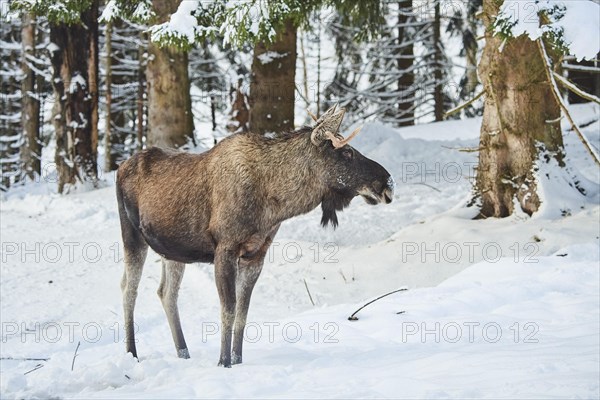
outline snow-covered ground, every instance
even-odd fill
[[[1,195],[1,325],[0,398],[180,398],[203,397],[315,398],[319,397],[464,398],[474,397],[549,398],[565,397],[598,398],[600,394],[599,172],[572,131],[564,126],[568,162],[588,193],[586,198],[565,186],[545,186],[550,194],[541,213],[531,218],[520,214],[501,220],[472,221],[475,209],[466,207],[477,154],[456,149],[477,146],[479,119],[432,124],[397,130],[374,123],[366,126],[353,145],[382,164],[396,177],[397,188],[393,204],[372,207],[357,199],[340,216],[340,226],[336,231],[319,228],[319,209],[283,224],[252,297],[243,363],[227,370],[216,366],[219,350],[219,305],[211,265],[195,264],[187,268],[179,299],[184,330],[192,359],[177,359],[166,319],[156,292],[160,273],[158,255],[149,253],[136,307],[140,362],[124,353],[120,284],[122,256],[112,174],[105,177],[104,188],[58,196],[51,178]],[[574,115],[593,144],[600,146],[600,109],[594,105],[573,106]],[[368,300],[403,286],[410,289],[379,300],[358,313],[358,321],[347,321],[348,316]]]

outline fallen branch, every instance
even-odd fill
[[[315,306],[315,304],[312,297],[308,287],[307,283],[305,279],[303,279],[306,290],[308,294],[310,300],[313,306]]]
[[[559,74],[553,71],[554,78],[558,80],[561,85],[579,96],[587,100],[595,103],[600,105],[600,98],[582,90],[573,83]]]
[[[72,360],[71,371],[75,370],[74,369],[74,366],[75,360],[78,354],[77,353],[80,346],[80,342],[79,340],[77,347],[76,347],[74,355]]]
[[[37,364],[34,368],[24,373],[24,375],[26,375],[39,369],[43,367],[45,365],[41,364]]]
[[[25,361],[45,361],[43,362],[50,360],[50,358],[26,358],[16,357],[12,357],[8,356],[10,357],[0,357],[0,360],[6,360]]]
[[[541,37],[537,41],[540,52],[544,62],[546,75],[551,87],[551,91],[573,128],[597,165],[600,165],[600,158],[587,139],[580,130],[574,121],[560,95],[553,73],[546,50]]]
[[[453,109],[450,110],[444,114],[444,119],[445,119],[449,116],[458,112],[467,107],[476,101],[485,94],[485,90],[483,90],[470,100],[463,104],[458,106]]]
[[[385,294],[376,298],[375,299],[368,302],[358,309],[349,317],[348,316],[348,320],[353,321],[359,320],[357,316],[356,318],[356,314],[367,306],[385,297],[398,292],[406,291],[409,289],[407,288],[401,288]]]
[[[478,152],[485,149],[485,147],[469,148],[460,148],[445,146],[441,146],[441,147],[452,150],[456,150],[456,151],[469,153],[474,152]]]

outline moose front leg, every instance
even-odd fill
[[[247,260],[243,258],[240,259],[236,281],[236,291],[237,299],[235,315],[234,337],[232,353],[232,364],[238,364],[242,362],[242,351],[244,331],[252,292],[256,282],[262,270],[264,255],[259,260],[255,259]]]
[[[236,302],[235,284],[236,280],[236,273],[238,257],[237,252],[227,249],[218,249],[215,254],[215,278],[221,305],[221,319],[222,323],[220,359],[218,365],[228,368],[231,368],[231,353],[232,331],[235,316]]]
[[[234,334],[232,354],[232,360],[233,364],[237,364],[242,363],[242,352],[244,333],[250,301],[253,289],[257,280],[261,273],[265,257],[279,226],[277,224],[271,231],[264,241],[257,250],[241,257],[238,264],[238,270],[236,280],[236,297],[237,301],[236,305],[235,318]]]

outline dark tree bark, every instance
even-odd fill
[[[112,65],[112,21],[107,23],[105,34],[106,47],[105,70],[105,83],[106,87],[105,92],[105,108],[106,116],[104,141],[105,149],[105,160],[104,171],[108,172],[116,168],[113,146],[112,145]]]
[[[467,22],[467,28],[463,33],[463,47],[465,52],[466,64],[466,70],[461,84],[464,84],[460,94],[462,99],[470,99],[474,93],[479,81],[477,74],[477,52],[478,48],[477,37],[477,18],[476,13],[481,3],[475,0],[471,0],[471,2],[467,5],[468,9],[466,18]]]
[[[575,61],[566,65],[568,73],[568,78],[582,90],[597,97],[600,97],[600,72],[595,72],[583,70],[577,70],[576,67],[585,67],[596,68],[600,67],[600,53],[596,56],[596,60],[583,60],[579,62]],[[570,91],[568,93],[568,98],[569,104],[587,103],[589,100],[585,99]]]
[[[522,210],[530,215],[539,209],[540,204],[534,172],[534,164],[539,157],[538,143],[553,154],[562,166],[563,144],[560,125],[560,108],[551,91],[551,87],[546,78],[544,61],[539,52],[537,44],[525,36],[510,39],[502,46],[503,39],[493,35],[493,30],[486,30],[486,43],[478,69],[486,94],[480,140],[480,152],[476,186],[477,192],[481,197],[480,217],[505,217],[513,214],[515,201]],[[501,2],[485,0],[484,12],[486,27],[490,26],[498,12]]]
[[[242,81],[241,78],[238,82],[237,87],[232,94],[232,108],[230,120],[226,128],[231,132],[248,132],[248,124],[249,118],[248,101],[247,97],[242,91]]]
[[[39,94],[36,88],[37,77],[34,71],[30,66],[28,59],[35,57],[36,53],[35,49],[36,45],[36,24],[35,17],[30,14],[24,14],[22,18],[21,40],[22,44],[23,58],[22,63],[23,79],[21,83],[22,107],[21,121],[24,135],[24,140],[20,150],[22,166],[22,172],[32,180],[41,174],[41,160],[40,123],[39,124],[40,112],[40,103],[38,98]]]
[[[136,105],[137,105],[136,114],[136,128],[137,150],[142,150],[144,146],[144,141],[147,125],[147,107],[144,107],[146,90],[146,64],[144,55],[146,54],[146,48],[140,44],[138,51],[138,59],[139,63],[138,70],[138,85]],[[145,35],[142,31],[140,34],[140,42],[145,42]]]
[[[194,141],[193,133],[194,129],[191,107],[190,82],[188,72],[188,54],[173,47],[160,47],[156,44],[150,43],[149,48],[149,57],[146,72],[148,96],[148,145],[153,146],[176,148],[184,146],[189,140]],[[157,18],[156,23],[165,22],[177,9],[182,0],[153,0],[152,4]]]
[[[76,178],[97,183],[97,160],[96,156],[98,135],[97,127],[98,115],[98,94],[97,89],[98,67],[98,1],[96,0],[89,9],[81,14],[81,23],[69,25],[62,23],[51,24],[50,41],[57,46],[52,53],[53,81],[56,115],[53,120],[55,126],[57,143],[55,159],[58,176],[58,192],[62,194],[66,186],[76,184]]]
[[[436,1],[434,8],[433,37],[434,53],[434,76],[435,80],[434,95],[434,115],[436,121],[442,121],[444,118],[444,103],[442,62],[443,58],[441,36],[441,24],[440,5],[440,1]]]
[[[94,0],[89,11],[87,13],[84,23],[88,30],[88,80],[91,108],[91,150],[95,168],[93,173],[96,174],[97,153],[99,134],[98,128],[99,114],[99,92],[98,88],[99,76],[99,29],[98,25],[99,11],[99,0]]]
[[[403,94],[398,104],[399,114],[403,116],[398,126],[407,126],[414,125],[414,99],[415,95],[413,86],[415,78],[413,70],[414,54],[414,49],[413,40],[407,33],[408,28],[407,25],[411,19],[413,0],[404,0],[398,3],[399,7],[398,22],[398,47],[402,46],[399,51],[398,64],[398,71],[407,71],[402,74],[398,81],[398,86],[399,92]],[[409,44],[404,43],[409,40]]]
[[[295,81],[296,59],[296,44],[297,28],[291,21],[287,21],[275,42],[268,46],[263,43],[256,43],[254,50],[254,56],[252,67],[250,90],[250,131],[258,133],[277,132],[292,130],[294,125]],[[272,57],[267,57],[269,51]]]

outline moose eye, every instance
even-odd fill
[[[347,149],[346,149],[342,151],[342,156],[347,159],[352,159],[353,157],[353,152],[351,150]]]

